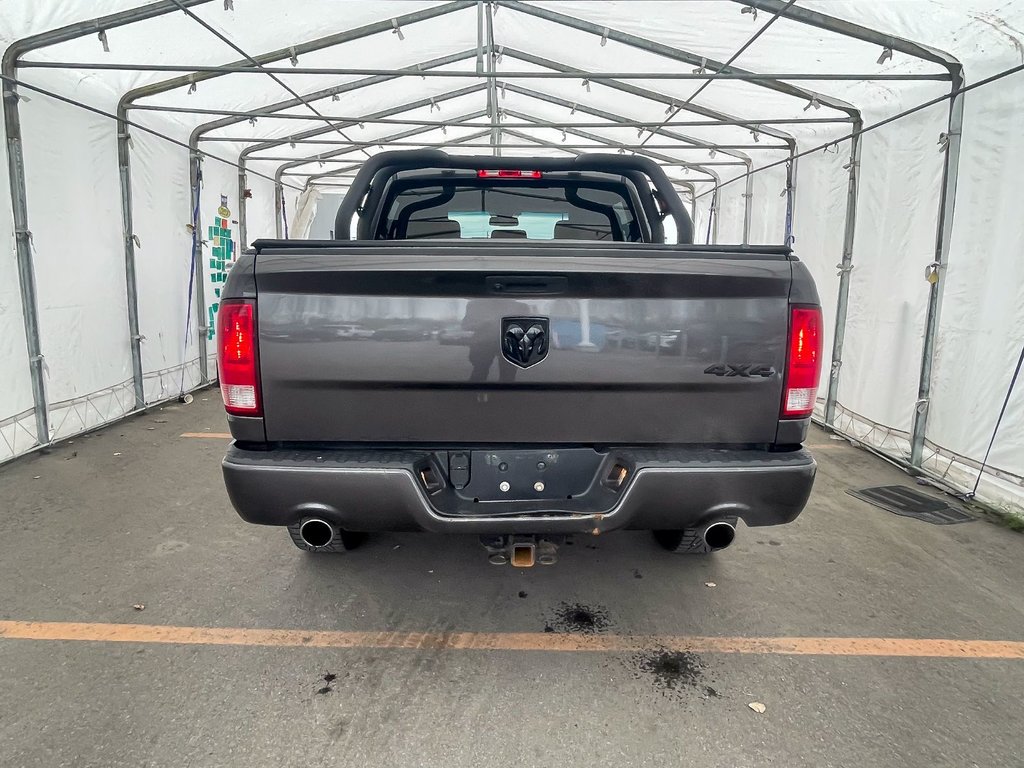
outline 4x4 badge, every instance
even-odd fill
[[[757,376],[766,378],[775,375],[776,371],[772,366],[763,364],[747,363],[739,364],[723,363],[710,366],[704,370],[705,374],[728,377],[738,377],[747,378]]]
[[[549,346],[549,319],[540,317],[507,317],[502,319],[501,334],[501,347],[504,358],[518,367],[527,368],[546,358]]]

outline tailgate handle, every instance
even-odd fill
[[[563,276],[534,276],[517,275],[513,276],[493,276],[485,278],[489,293],[504,294],[551,295],[565,293],[568,288],[568,279]]]

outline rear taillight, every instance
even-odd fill
[[[478,178],[510,178],[533,179],[538,179],[542,178],[542,172],[538,170],[527,170],[502,169],[498,170],[478,170]]]
[[[791,312],[784,389],[781,418],[805,418],[813,412],[820,378],[822,343],[822,317],[820,307],[793,307]]]
[[[252,302],[239,300],[228,300],[221,303],[217,318],[217,336],[219,340],[218,366],[221,391],[226,410],[230,414],[246,416],[262,416],[258,375],[258,353],[256,332],[255,309]]]

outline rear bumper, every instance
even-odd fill
[[[562,534],[603,532],[622,528],[645,529],[673,529],[693,527],[716,517],[736,515],[749,526],[779,525],[792,521],[804,508],[812,487],[817,464],[805,449],[776,453],[754,450],[671,450],[617,449],[609,455],[627,458],[634,471],[618,493],[594,492],[589,508],[576,503],[549,501],[532,504],[530,512],[517,512],[515,503],[479,504],[469,513],[445,514],[417,478],[417,470],[431,455],[430,451],[302,450],[246,451],[232,444],[222,464],[228,494],[239,515],[248,522],[267,525],[288,525],[310,516],[323,517],[350,531],[421,531],[480,534]]]

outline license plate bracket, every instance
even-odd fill
[[[518,501],[570,499],[585,493],[598,481],[600,469],[608,455],[587,448],[552,448],[537,450],[521,450],[513,449],[463,452],[469,456],[469,480],[456,494],[468,500],[489,501]]]

